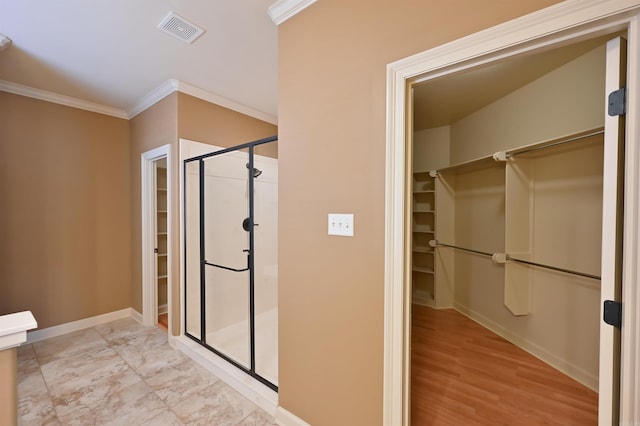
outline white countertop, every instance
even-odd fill
[[[30,310],[16,313],[0,316],[0,351],[12,348],[18,346],[26,341],[27,336],[26,331],[37,327],[37,323]]]

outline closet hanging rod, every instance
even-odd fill
[[[580,140],[599,135],[604,134],[604,130],[597,131],[582,135],[559,140],[545,145],[530,148],[521,150],[508,151],[504,154],[506,154],[506,158],[510,158],[515,156],[540,150],[560,145],[571,142],[579,141]]]
[[[589,278],[596,280],[601,280],[601,277],[596,275],[580,272],[558,267],[532,262],[511,257],[507,253],[506,260],[543,268],[565,273],[576,275]]]
[[[431,240],[429,244],[433,247],[441,246],[451,248],[468,252],[482,255],[486,256],[493,257],[493,253],[490,253],[473,249],[466,248],[458,246],[442,243],[436,240]]]

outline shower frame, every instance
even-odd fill
[[[254,255],[255,244],[254,237],[254,178],[254,147],[278,141],[278,135],[265,138],[186,159],[183,163],[183,174],[187,176],[187,164],[198,160],[199,166],[198,198],[199,202],[199,240],[200,299],[200,338],[189,333],[185,328],[184,332],[186,336],[269,388],[277,392],[279,387],[256,372],[255,303],[255,288]],[[248,149],[248,165],[247,163],[249,201],[248,205],[249,221],[249,245],[247,259],[247,269],[236,269],[210,263],[206,261],[205,252],[205,174],[204,159],[240,150]],[[248,368],[207,343],[206,332],[206,265],[237,272],[249,271],[249,336],[250,364]],[[183,180],[183,207],[186,212],[187,190],[187,179]],[[186,241],[188,232],[186,219],[183,224],[184,246],[188,247]],[[187,267],[184,271],[184,290],[187,294]],[[187,303],[184,302],[184,323],[187,324]],[[185,266],[188,263],[186,249],[184,255]]]

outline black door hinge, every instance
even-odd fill
[[[604,300],[603,318],[604,322],[617,328],[621,328],[622,316],[622,304],[619,302],[608,300]]]
[[[608,97],[608,116],[618,116],[622,115],[626,113],[626,88],[623,87],[610,93]]]

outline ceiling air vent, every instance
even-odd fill
[[[174,12],[170,12],[158,26],[158,29],[179,39],[189,44],[196,40],[199,36],[203,34],[204,30],[178,16]]]

